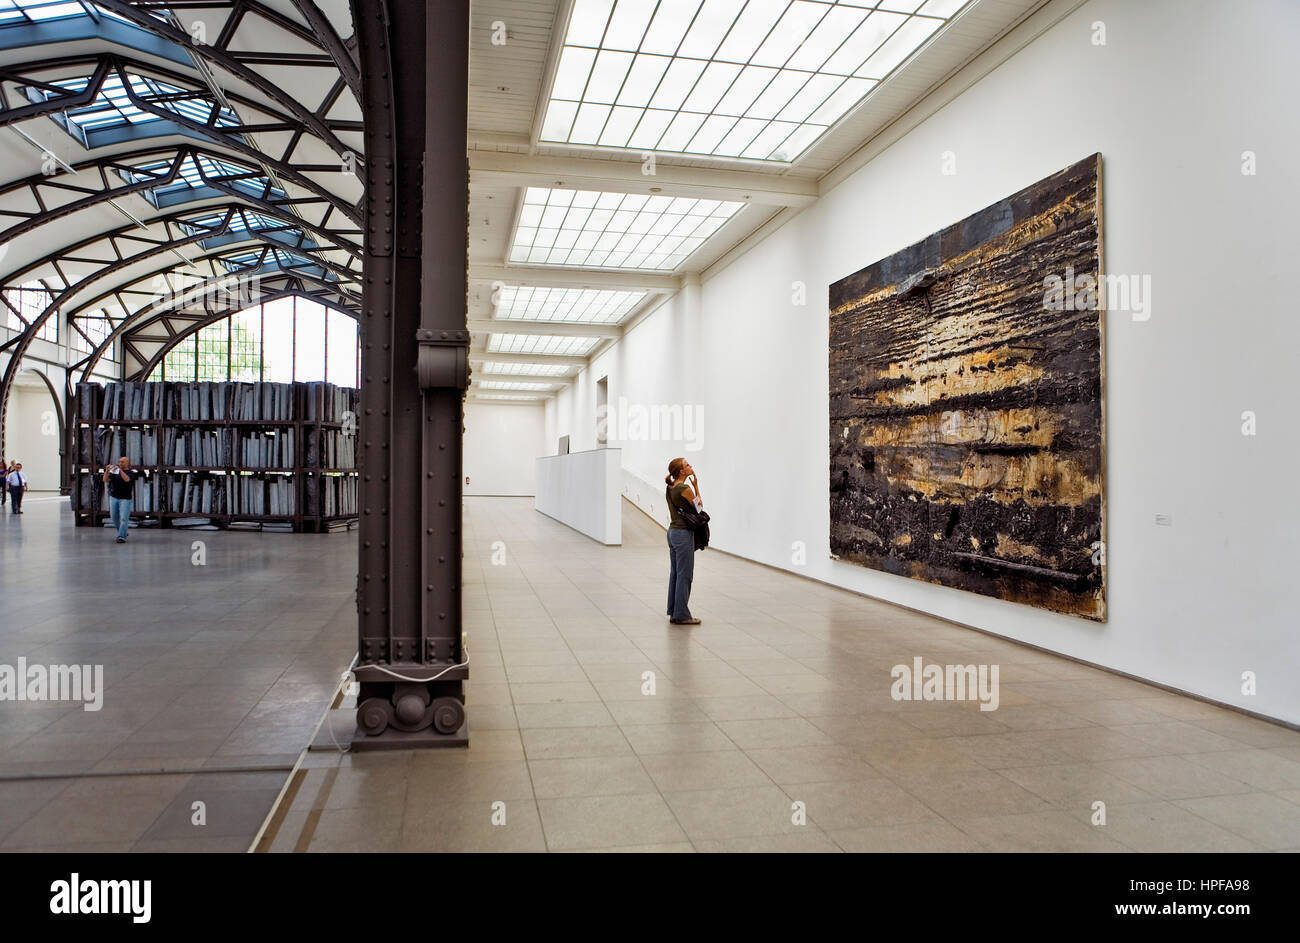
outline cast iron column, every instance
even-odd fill
[[[366,219],[359,438],[358,710],[353,749],[467,745],[463,683],[468,674],[461,629],[461,443],[469,338],[466,316],[468,229],[466,137],[469,0],[351,0],[360,62],[365,127]]]

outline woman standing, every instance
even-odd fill
[[[692,467],[684,458],[678,457],[670,461],[666,478],[666,497],[670,512],[670,523],[667,533],[670,556],[670,576],[668,594],[668,614],[673,624],[696,625],[702,621],[691,616],[688,605],[692,582],[695,541],[693,532],[680,516],[679,509],[693,505],[698,512],[704,509],[699,494],[698,479]]]

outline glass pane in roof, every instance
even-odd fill
[[[941,26],[943,21],[924,17],[911,17],[855,72],[856,76],[878,79],[882,78],[899,65],[933,33]]]
[[[820,21],[833,8],[823,3],[795,2],[790,4],[772,31],[753,55],[751,61],[759,65],[782,66],[794,54]]]
[[[570,367],[565,365],[489,362],[483,364],[483,372],[527,376],[541,376],[560,377],[568,374]]]
[[[515,262],[596,267],[618,267],[669,270],[668,258],[697,246],[743,207],[743,203],[673,197],[528,188],[509,256]],[[718,118],[722,121],[736,123],[734,118]]]
[[[607,49],[635,51],[639,49],[655,10],[655,4],[646,2],[635,3],[618,2],[610,19],[601,45]]]
[[[658,53],[668,55],[675,54],[701,5],[702,0],[661,0],[640,47],[643,52]]]
[[[617,102],[622,105],[643,107],[649,104],[651,97],[672,60],[668,57],[647,55],[642,54],[637,56],[617,97]]]
[[[585,101],[611,105],[616,99],[634,59],[633,53],[602,50],[598,55],[593,66]]]
[[[617,0],[578,0],[572,12],[540,138],[544,141],[783,161],[796,159],[965,5],[964,0],[677,0]],[[615,104],[647,112],[612,112],[599,106]],[[745,120],[723,122],[721,116]]]

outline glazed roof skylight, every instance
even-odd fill
[[[106,75],[95,99],[86,105],[69,109],[53,117],[61,123],[69,122],[84,132],[162,120],[158,115],[140,108],[130,98],[120,71],[114,71]],[[197,122],[207,123],[217,106],[209,92],[181,88],[147,76],[128,73],[131,93],[157,107]],[[83,91],[90,83],[90,76],[48,83],[71,92]],[[227,127],[239,124],[236,116],[228,108],[221,108],[216,117],[216,127]],[[43,100],[54,95],[50,90],[29,87],[26,94],[34,100]]]
[[[487,373],[526,376],[540,376],[559,377],[566,376],[571,368],[565,365],[545,364],[486,362],[483,366],[483,371]]]
[[[599,338],[543,335],[491,334],[487,348],[488,353],[510,353],[584,356],[599,342]]]
[[[503,381],[478,381],[477,386],[482,389],[489,390],[518,391],[525,392],[549,392],[554,388],[554,384],[535,382]]]
[[[647,294],[642,291],[576,289],[519,286],[501,288],[496,313],[497,318],[527,320],[612,324],[620,322]]]
[[[217,182],[260,198],[267,194],[268,179],[262,171],[244,167],[204,154],[185,156],[173,180],[152,188],[147,192],[152,193],[156,205],[159,197],[185,190],[206,187],[210,181]],[[129,169],[119,169],[119,175],[129,182],[137,182],[166,175],[174,164],[172,159],[164,158],[135,165]],[[272,199],[285,197],[283,191],[273,186],[268,190]]]
[[[34,22],[67,17],[86,15],[88,3],[76,2],[63,2],[63,0],[47,0],[43,3],[38,0],[0,0],[0,25],[8,25],[12,23]]]
[[[540,141],[786,162],[793,161],[946,22],[968,0],[701,0],[575,0],[540,135]]]
[[[509,258],[511,262],[609,268],[673,270],[742,207],[743,203],[688,198],[541,188],[527,188]]]

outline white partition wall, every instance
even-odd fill
[[[620,501],[622,484],[621,453],[620,449],[598,449],[582,452],[537,458],[535,509],[606,545],[621,545],[621,530]]]

